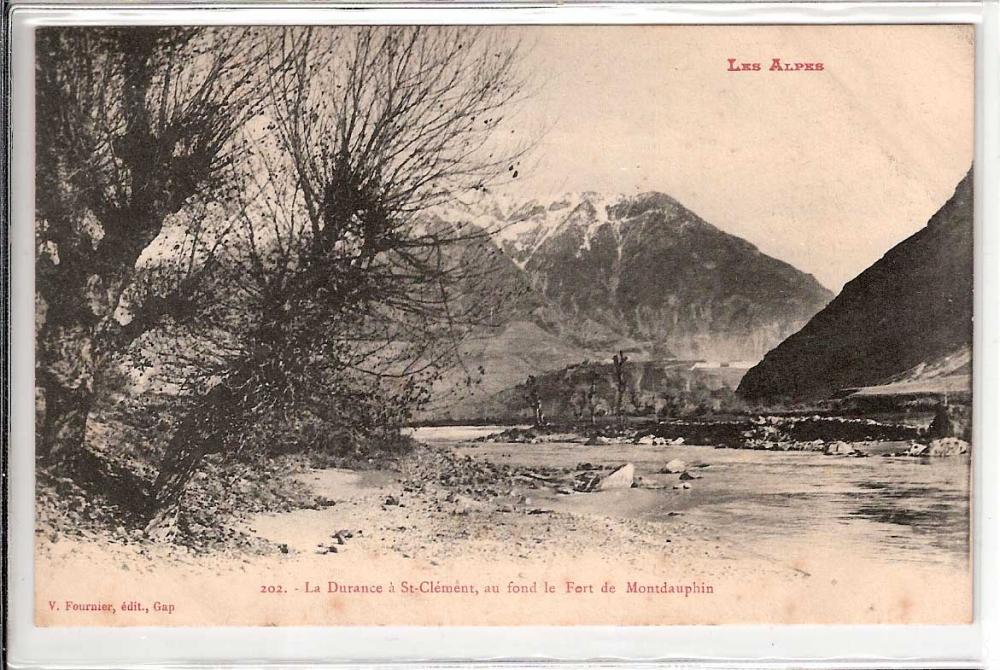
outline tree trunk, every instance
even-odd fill
[[[149,511],[150,517],[145,529],[148,536],[160,540],[167,540],[174,536],[181,499],[186,488],[207,452],[204,448],[185,448],[176,444],[172,439],[170,446],[171,452],[165,459],[154,485]]]
[[[44,462],[52,462],[64,459],[78,452],[83,447],[87,421],[93,402],[94,372],[93,340],[88,328],[81,324],[65,325],[50,325],[42,332],[39,343],[38,383],[44,394],[44,414],[41,418],[41,439],[36,448],[36,455]]]
[[[83,446],[87,423],[93,400],[93,392],[87,388],[66,388],[56,381],[43,385],[45,401],[45,409],[41,433],[41,439],[36,455],[44,462],[55,462],[80,451]]]
[[[230,393],[223,383],[211,390],[198,407],[192,409],[170,441],[150,497],[147,513],[149,520],[146,526],[147,535],[161,540],[168,539],[174,534],[180,502],[188,484],[206,456],[221,449],[226,426],[231,424],[232,418],[229,403]]]
[[[623,395],[621,390],[619,387],[616,403],[616,407],[617,423],[619,431],[623,430],[624,425],[623,412]]]

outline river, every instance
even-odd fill
[[[577,443],[514,444],[469,442],[473,439],[497,431],[497,427],[434,427],[415,429],[414,437],[426,443],[449,447],[463,455],[520,466],[572,468],[583,462],[615,466],[631,461],[639,476],[651,476],[672,458],[709,466],[691,470],[701,475],[690,491],[633,489],[627,498],[616,498],[600,510],[607,515],[626,515],[667,523],[680,512],[689,521],[713,530],[719,539],[742,545],[747,551],[772,556],[795,542],[828,543],[846,556],[884,561],[967,566],[969,553],[970,461],[968,456],[944,458],[877,457],[859,458],[823,455],[819,453],[759,451],[697,446],[651,446],[627,444],[588,446]],[[594,494],[560,497],[579,500]]]

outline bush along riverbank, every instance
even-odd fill
[[[560,424],[510,428],[476,439],[480,442],[530,443],[573,442],[589,445],[626,443],[649,445],[698,445],[725,448],[779,451],[812,451],[826,454],[864,457],[869,455],[904,456],[951,456],[969,453],[970,443],[957,437],[937,435],[926,427],[866,418],[830,416],[789,416],[767,415],[726,419],[672,420],[627,427]]]

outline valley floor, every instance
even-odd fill
[[[420,447],[393,471],[309,470],[295,476],[334,505],[253,516],[245,530],[276,548],[269,554],[191,554],[175,547],[144,544],[125,545],[39,535],[37,545],[37,622],[46,625],[619,624],[814,622],[963,622],[971,617],[971,574],[967,558],[968,459],[921,465],[910,459],[854,459],[809,453],[767,453],[698,447],[477,444],[431,431],[422,436],[437,447]],[[643,487],[571,494],[552,482],[583,466],[605,474],[626,461],[634,463]],[[673,488],[678,475],[656,472],[665,462],[683,458],[698,475],[686,488]],[[74,610],[70,603],[108,604],[106,611]],[[867,491],[875,509],[866,509],[856,491]]]

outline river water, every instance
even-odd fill
[[[693,481],[691,491],[632,489],[630,502],[622,504],[622,497],[611,500],[601,513],[634,516],[653,521],[666,521],[677,514],[717,533],[719,538],[768,553],[768,547],[788,546],[789,541],[815,542],[818,537],[846,555],[882,560],[966,566],[969,554],[970,462],[969,456],[942,458],[879,457],[855,458],[808,452],[773,452],[694,446],[601,445],[587,446],[577,443],[515,444],[469,442],[474,438],[498,431],[497,427],[481,427],[437,427],[416,429],[414,437],[427,443],[451,447],[461,454],[496,462],[532,467],[573,467],[582,462],[614,466],[632,462],[639,476],[664,479],[669,476],[655,474],[669,459],[681,459],[703,478]]]

